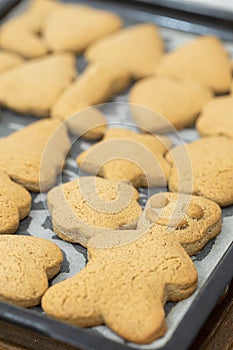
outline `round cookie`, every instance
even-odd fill
[[[232,180],[233,176],[233,140],[222,136],[213,136],[209,137],[204,137],[188,144],[175,147],[166,155],[166,158],[171,167],[168,183],[170,191],[177,192],[192,193],[210,199],[214,201],[223,207],[233,204],[233,184]],[[176,164],[183,164],[184,148],[187,152],[192,166],[189,170],[184,166],[177,169]]]
[[[233,96],[223,96],[212,99],[211,101],[207,102],[202,111],[196,123],[196,127],[200,135],[204,136],[221,135],[226,136],[233,139]]]
[[[154,111],[155,113],[150,113],[143,109],[132,106],[133,117],[137,125],[149,132],[161,131],[166,128],[166,120],[173,125],[177,130],[186,127],[191,126],[194,122],[198,114],[201,110],[204,104],[211,98],[212,94],[208,89],[197,83],[188,81],[177,81],[167,78],[159,78],[151,77],[139,81],[131,89],[129,97],[129,103],[136,104],[148,108]],[[166,119],[162,122],[156,118],[156,117],[156,112]]]

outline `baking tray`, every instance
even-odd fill
[[[233,225],[233,206],[223,209],[223,229],[220,235],[208,243],[204,249],[192,258],[197,268],[199,276],[198,288],[191,297],[178,303],[167,302],[166,307],[168,330],[165,336],[148,345],[139,345],[126,342],[104,326],[85,329],[78,328],[52,319],[46,316],[38,306],[27,310],[6,303],[0,302],[0,338],[33,349],[47,350],[52,349],[97,349],[101,350],[152,349],[168,350],[175,349],[184,350],[188,348],[198,331],[205,321],[232,277],[233,267],[232,229]],[[153,22],[162,26],[160,31],[168,50],[172,49],[193,38],[197,33],[204,34],[215,34],[226,40],[226,47],[233,57],[233,45],[230,41],[233,37],[233,29],[225,28],[217,29],[208,25],[209,18],[202,24],[173,19],[164,13],[158,13],[156,7],[148,2],[145,7],[141,2],[123,1],[106,1],[89,0],[85,1],[75,1],[115,11],[123,17],[127,26],[144,21]],[[53,233],[51,220],[45,208],[46,195],[32,193],[33,200],[32,209],[28,217],[21,222],[17,233],[46,238],[54,242],[62,249],[64,256],[61,272],[50,282],[54,284],[73,275],[84,267],[87,260],[86,249],[77,244],[73,244],[62,241]],[[23,116],[5,109],[1,111],[0,130],[0,138],[38,119],[32,116]],[[102,105],[109,122],[117,122],[121,125],[129,121],[124,114],[125,103],[127,99],[127,92],[115,97],[112,101],[117,102],[109,111],[108,105]],[[74,160],[78,153],[90,146],[88,142],[80,140],[72,149],[62,176],[63,183],[76,177],[77,171],[76,165]],[[178,139],[174,142],[190,142],[198,137],[196,131],[191,128],[180,131]],[[22,1],[8,16],[14,16],[21,12],[27,5],[27,1]],[[140,189],[140,203],[144,206],[147,196],[147,190]],[[86,64],[82,56],[77,59],[78,70],[82,71]]]

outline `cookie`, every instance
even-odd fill
[[[8,175],[0,171],[0,234],[4,234],[6,233],[10,234],[16,232],[20,220],[24,219],[28,214],[30,210],[31,206],[31,197],[28,191],[21,186],[13,182],[8,176]]]
[[[18,65],[24,62],[23,58],[22,58],[18,55],[17,54],[6,51],[1,50],[0,53],[0,74],[4,71],[8,69]]]
[[[233,174],[233,160],[232,156],[233,152],[233,140],[219,136],[215,136],[211,137],[204,137],[188,144],[175,147],[167,154],[166,158],[170,165],[171,169],[168,184],[170,191],[175,192],[194,193],[192,194],[202,196],[216,202],[221,206],[227,206],[233,204],[233,186],[232,182]],[[192,166],[188,170],[186,166],[176,167],[176,164],[184,164],[186,160],[184,158],[184,151],[186,151]]]
[[[185,298],[192,294],[197,284],[197,274],[193,262],[177,240],[175,234],[167,234],[164,228],[156,226],[146,232],[138,239],[127,245],[105,248],[88,247],[89,261],[84,269],[73,277],[53,286],[47,291],[42,299],[42,308],[50,316],[83,327],[90,327],[105,324],[127,341],[139,343],[149,343],[166,333],[165,314],[163,305],[167,300],[177,301]],[[115,231],[113,238],[114,241],[120,242],[122,231],[119,231],[119,237]],[[98,245],[101,239],[99,235],[97,241]],[[109,237],[109,231],[104,235]],[[96,239],[92,244],[96,243]]]
[[[62,252],[55,244],[47,240],[40,238],[25,236],[13,235],[4,235],[0,237],[0,271],[1,276],[0,291],[0,300],[14,304],[23,307],[30,307],[39,304],[42,296],[48,288],[48,280],[55,276],[59,272],[62,261]]]
[[[213,99],[206,104],[203,109],[196,123],[196,127],[201,136],[205,135],[203,136],[221,135],[229,137],[233,139],[233,96],[222,96]]]
[[[228,91],[230,87],[231,75],[231,63],[227,53],[219,39],[215,37],[207,36],[201,36],[187,43],[164,56],[164,58],[160,61],[155,70],[156,75],[160,77],[170,77],[168,78],[191,80],[204,85],[217,93],[223,93]]]
[[[80,126],[84,124],[85,114],[77,114],[77,122],[76,118],[68,119],[67,118],[78,112],[79,112],[88,107],[108,101],[113,96],[123,90],[128,86],[130,80],[128,72],[120,66],[110,63],[108,64],[98,63],[89,65],[87,68],[75,82],[69,86],[55,103],[51,111],[52,117],[62,120],[67,119],[67,124],[71,132],[75,133],[79,135]],[[106,128],[105,125],[105,121],[99,112],[98,115],[92,110],[88,110],[89,127],[93,121],[94,127],[96,122],[102,126],[99,131],[99,136],[102,136]],[[94,113],[94,117],[90,115]]]
[[[169,232],[173,231],[177,239],[189,255],[194,255],[204,247],[206,243],[220,233],[221,229],[221,210],[218,204],[210,200],[200,197],[186,194],[168,193],[159,193],[149,198],[144,211],[138,223],[137,229],[148,229],[151,227],[156,225],[166,227]]]
[[[104,36],[113,32],[122,26],[122,21],[119,16],[109,11],[98,10],[91,7],[74,4],[70,4],[65,6],[59,7],[51,13],[44,29],[44,34],[47,46],[52,51],[69,51],[77,53],[81,52],[92,42]]]
[[[70,146],[70,142],[66,132],[66,127],[56,120],[42,120],[34,123],[18,131],[14,132],[10,135],[0,140],[0,166],[1,170],[7,173],[11,178],[13,180],[29,190],[37,192],[41,191],[45,191],[53,186],[57,176],[62,170],[62,166],[67,152]]]
[[[158,113],[165,118],[164,120],[157,118],[156,113],[146,112],[144,108],[132,107],[133,117],[137,125],[150,132],[162,131],[160,130],[166,129],[166,125],[171,123],[176,129],[184,128],[192,125],[204,104],[212,97],[210,90],[199,84],[189,81],[177,81],[167,78],[157,78],[151,77],[138,81],[132,88],[129,95],[129,102],[135,104],[146,107]]]
[[[46,44],[41,34],[44,25],[50,13],[58,6],[57,2],[50,0],[33,0],[30,4],[27,10],[20,15],[13,18],[1,26],[0,37],[0,46],[4,49],[15,52],[25,57],[30,58],[41,56],[46,54],[48,50],[47,49]]]
[[[75,60],[73,55],[64,53],[64,54],[50,55],[42,58],[38,58],[22,64],[18,67],[13,68],[0,76],[0,103],[5,106],[21,113],[32,114],[43,117],[49,115],[49,110],[63,90],[69,85],[76,75]]]
[[[85,52],[86,59],[93,62],[100,61],[104,62],[109,61],[120,64],[126,68],[135,79],[147,76],[152,74],[163,53],[163,43],[159,35],[157,27],[155,25],[146,23],[147,24],[140,24],[127,28],[125,28],[105,38],[99,40],[90,45]]]
[[[129,181],[136,187],[149,187],[162,186],[166,185],[166,180],[169,174],[169,167],[164,158],[165,154],[171,145],[171,142],[168,138],[136,133],[130,130],[117,128],[111,128],[106,131],[103,139],[79,155],[77,159],[77,163],[81,170],[91,174],[97,174],[107,179],[116,181],[123,180]]]
[[[54,232],[61,238],[65,240],[81,244],[85,246],[88,240],[93,236],[105,230],[122,229],[128,230],[136,227],[137,222],[142,210],[140,206],[137,202],[139,196],[136,190],[130,184],[123,182],[116,182],[96,177],[89,176],[87,177],[81,177],[78,179],[64,184],[54,188],[48,193],[48,206],[52,216]]]

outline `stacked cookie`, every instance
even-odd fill
[[[66,4],[52,0],[32,0],[26,12],[2,24],[0,32],[0,104],[18,113],[44,118],[0,140],[0,200],[1,204],[0,231],[1,270],[0,299],[20,306],[29,307],[41,303],[43,309],[48,315],[82,327],[88,327],[105,324],[126,340],[141,343],[148,343],[163,335],[166,331],[164,304],[167,300],[178,301],[191,296],[197,285],[197,271],[190,257],[199,251],[221,231],[221,207],[233,205],[233,141],[232,116],[233,98],[231,93],[232,65],[223,45],[216,37],[200,37],[167,54],[156,25],[146,23],[124,28],[122,19],[116,14],[82,5]],[[62,262],[62,252],[56,245],[44,239],[15,235],[20,221],[30,213],[31,197],[30,192],[46,192],[54,231],[61,240],[83,245],[88,250],[88,262],[85,268],[75,276],[49,288],[48,281],[59,272]],[[107,118],[96,105],[103,103],[131,86],[128,99],[135,130],[128,130],[127,125],[116,128],[108,127]],[[75,180],[55,187],[57,176],[62,173],[66,157],[71,147],[69,132],[78,137],[97,142],[76,156],[79,169],[93,176],[81,176]],[[201,137],[192,143],[174,146],[169,135],[177,130],[195,125]],[[149,198],[144,211],[138,203],[140,187],[153,188],[167,188],[169,192],[161,192]],[[88,64],[84,71],[77,74],[75,57],[84,54]]]

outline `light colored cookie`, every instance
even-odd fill
[[[133,77],[137,79],[152,74],[159,60],[161,59],[163,51],[163,43],[159,36],[157,28],[155,25],[146,23],[133,26],[119,31],[90,45],[86,51],[85,54],[86,59],[93,62],[104,61],[102,62],[111,61],[126,67]]]
[[[177,301],[185,298],[192,294],[196,287],[197,281],[197,274],[193,262],[178,241],[174,234],[167,234],[165,228],[157,226],[152,228],[146,232],[138,239],[128,244],[120,246],[122,231],[114,232],[113,241],[117,243],[117,247],[102,248],[88,247],[89,261],[84,269],[73,277],[53,286],[47,291],[42,299],[42,308],[50,316],[83,327],[90,327],[105,324],[127,341],[139,343],[149,343],[163,335],[166,331],[165,316],[163,305],[167,300]],[[97,236],[91,244],[99,243],[102,238]],[[106,232],[103,242],[109,236],[110,232]]]
[[[62,120],[67,119],[67,124],[71,132],[80,135],[80,128],[82,131],[82,127],[85,118],[89,118],[89,126],[90,128],[93,122],[93,127],[97,124],[102,126],[99,129],[98,136],[95,138],[102,136],[106,128],[105,124],[105,120],[101,113],[91,109],[84,113],[77,114],[77,117],[73,118],[68,118],[71,116],[93,105],[99,104],[108,101],[113,96],[126,88],[130,81],[129,72],[120,66],[110,63],[106,64],[100,63],[89,65],[87,68],[75,82],[69,86],[55,103],[51,111],[52,117]]]
[[[42,296],[48,288],[48,280],[55,276],[59,272],[62,261],[62,252],[55,244],[47,240],[40,238],[15,235],[5,235],[0,237],[0,272],[1,276],[0,289],[0,300],[3,301],[15,304],[22,307],[30,307],[39,304]]]
[[[47,49],[46,44],[41,34],[44,25],[49,15],[56,7],[60,6],[56,1],[50,0],[34,0],[30,2],[28,9],[20,15],[13,18],[1,26],[0,35],[0,46],[4,49],[15,52],[23,56],[28,58],[32,58],[44,55],[47,53]]]
[[[88,240],[93,236],[105,230],[122,229],[128,230],[136,227],[137,221],[142,211],[141,207],[137,202],[139,196],[136,190],[130,184],[123,182],[116,182],[96,177],[89,176],[87,177],[81,177],[77,180],[72,181],[52,189],[48,194],[48,206],[52,216],[54,232],[61,238],[65,240],[81,244],[85,246]]]
[[[69,51],[77,53],[81,52],[91,43],[97,39],[113,32],[122,26],[122,21],[120,17],[112,12],[100,10],[91,7],[74,4],[67,4],[64,6],[59,7],[52,12],[48,19],[44,29],[44,35],[48,48],[53,51]]]
[[[218,93],[223,93],[228,91],[230,87],[231,75],[231,63],[227,53],[219,39],[215,37],[205,36],[201,36],[191,41],[169,53],[162,59],[156,68],[155,72],[157,76],[162,77],[170,77],[168,78],[191,80],[200,83]]]
[[[1,50],[0,53],[0,74],[4,71],[8,69],[18,65],[24,62],[23,58],[18,55],[17,54],[6,51]]]
[[[102,176],[107,179],[116,181],[123,180],[128,180],[136,187],[150,187],[166,185],[166,180],[169,174],[169,168],[164,158],[165,154],[171,145],[171,141],[164,137],[159,137],[155,135],[138,134],[130,130],[117,128],[112,128],[107,130],[102,141],[99,142],[80,154],[77,159],[77,163],[82,170],[88,173]]]
[[[217,135],[221,135],[229,137],[233,139],[233,96],[222,96],[213,99],[206,104],[203,109],[201,114],[198,119],[196,125],[198,132],[202,135],[206,136]]]
[[[199,197],[169,193],[161,193],[151,197],[148,202],[138,225],[138,230],[124,232],[120,230],[116,232],[107,231],[93,237],[88,242],[89,261],[84,269],[73,277],[50,288],[45,294],[42,300],[42,307],[48,315],[82,327],[90,327],[105,324],[126,340],[141,343],[148,343],[163,335],[166,331],[165,316],[163,305],[167,300],[178,301],[189,296],[195,289],[197,282],[197,274],[193,263],[185,251],[191,254],[198,252],[208,241],[219,233],[221,228],[221,210],[217,204]]]
[[[177,129],[179,129],[190,126],[193,124],[198,114],[203,106],[212,96],[210,90],[199,84],[189,81],[177,81],[167,78],[157,78],[151,77],[139,81],[131,89],[129,97],[129,102],[135,104],[146,107],[158,113],[165,118],[163,128],[165,128],[167,120]],[[134,119],[137,125],[144,129],[151,132],[155,132],[162,129],[161,125],[162,121],[156,119],[156,113],[150,113],[141,108],[137,108],[133,106],[132,110]]]
[[[50,55],[42,58],[38,58],[22,64],[18,67],[13,68],[0,76],[0,103],[5,106],[21,113],[32,114],[43,117],[49,115],[49,110],[63,90],[69,85],[76,75],[75,60],[73,55],[65,53],[65,54]]]
[[[171,170],[168,183],[169,189],[173,192],[182,191],[180,192],[189,193],[191,192],[195,195],[203,196],[216,202],[221,206],[227,206],[233,203],[233,185],[232,181],[233,175],[233,140],[219,136],[215,136],[211,137],[204,137],[188,144],[175,147],[167,154],[166,158],[171,167]],[[185,164],[184,153],[184,148],[191,163],[190,170],[185,165],[176,167],[176,164]],[[190,182],[192,183],[192,187],[190,187]]]
[[[194,255],[204,247],[206,243],[220,233],[221,229],[221,210],[218,204],[205,198],[186,194],[168,193],[159,193],[149,198],[144,211],[138,223],[137,229],[147,229],[156,225],[166,227],[168,232],[173,230],[178,240],[189,255]]]
[[[65,126],[56,120],[42,120],[34,123],[0,140],[0,166],[1,170],[7,173],[13,180],[29,190],[37,192],[46,190],[52,187],[58,174],[62,171],[62,166],[67,152],[70,146],[70,142],[67,135]]]
[[[0,234],[6,233],[10,234],[16,232],[20,220],[24,219],[28,214],[30,210],[31,206],[31,197],[28,191],[21,186],[13,182],[8,176],[8,175],[0,171]]]

